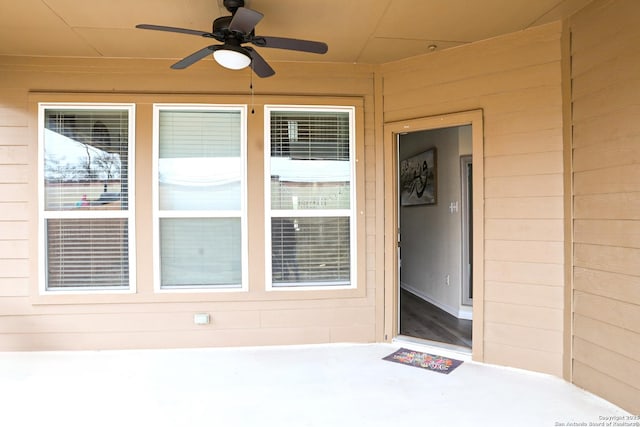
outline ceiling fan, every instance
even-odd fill
[[[172,65],[171,69],[183,69],[212,53],[215,60],[222,66],[232,69],[241,69],[250,65],[255,73],[260,77],[274,76],[275,72],[271,67],[257,51],[249,46],[242,46],[247,42],[259,47],[284,49],[311,53],[322,54],[326,53],[328,49],[327,45],[321,42],[288,38],[255,35],[255,26],[264,17],[261,13],[244,7],[244,0],[224,0],[223,3],[226,9],[230,12],[232,16],[223,16],[213,20],[213,28],[211,32],[148,24],[138,24],[135,28],[188,34],[214,39],[222,43],[205,47],[189,55]]]

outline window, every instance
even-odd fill
[[[133,247],[133,195],[130,191],[133,187],[133,137],[134,109],[133,105],[89,104],[39,104],[40,204],[41,258],[41,290],[45,292],[62,291],[134,291],[132,261]]]
[[[355,288],[355,212],[354,109],[350,107],[289,107],[267,106],[265,118],[267,131],[265,155],[266,185],[266,227],[267,257],[267,282],[270,289],[329,287]]]
[[[221,290],[246,289],[247,268],[246,219],[245,211],[246,107],[234,106],[156,105],[154,109],[154,129],[155,233],[158,242],[156,248],[156,287],[162,290]]]

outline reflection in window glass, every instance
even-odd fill
[[[160,110],[159,115],[159,157],[158,162],[159,200],[160,210],[241,210],[241,190],[242,172],[240,111],[192,110]]]
[[[133,106],[56,104],[40,107],[40,133],[42,172],[41,228],[44,240],[44,291],[123,290],[132,290],[130,270],[132,215],[129,209],[130,163],[133,145],[129,140]]]
[[[287,286],[292,284],[305,285],[348,285],[350,280],[350,223],[348,217],[299,217],[297,218],[272,218],[271,225],[272,253],[272,276],[273,286]]]
[[[243,275],[244,169],[244,108],[235,107],[197,106],[168,106],[156,105],[157,202],[158,239],[160,243],[158,256],[160,289],[183,289],[204,288],[217,289],[242,288],[245,279]]]
[[[191,218],[187,219],[163,218],[160,222],[160,240],[161,273],[162,287],[181,286],[223,286],[236,287],[241,281],[241,229],[240,218]]]
[[[267,198],[270,203],[270,221],[266,224],[270,229],[271,272],[270,285],[274,287],[331,286],[352,286],[353,244],[352,234],[354,230],[353,217],[353,110],[349,108],[288,108],[268,107],[269,139],[267,176],[270,181]]]
[[[104,210],[109,209],[126,209],[128,200],[128,112],[115,110],[96,110],[52,109],[45,112],[45,127],[43,132],[44,152],[45,209],[55,211],[82,209]]]

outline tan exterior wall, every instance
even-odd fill
[[[383,66],[384,122],[388,123],[475,109],[483,109],[484,139],[484,309],[476,318],[484,316],[483,343],[474,343],[482,348],[480,359],[486,362],[514,366],[561,376],[563,367],[564,301],[563,291],[564,281],[563,139],[561,55],[562,24],[556,23],[514,34]]]
[[[212,64],[204,61],[186,72],[170,70],[168,61],[60,59],[1,57],[0,62],[0,350],[27,350],[186,347],[286,344],[337,342],[370,342],[376,340],[376,275],[375,255],[376,157],[374,127],[374,72],[369,66],[276,64],[277,76],[270,79],[254,79],[255,97],[250,96],[248,72],[211,71]],[[39,101],[136,102],[136,169],[137,293],[128,295],[38,295],[37,179],[37,105]],[[151,184],[152,106],[154,102],[213,103],[248,104],[256,113],[248,115],[249,225],[250,254],[249,291],[244,293],[157,294],[153,292]],[[358,286],[356,290],[332,291],[265,292],[264,287],[263,136],[264,132],[263,103],[357,105],[358,197]],[[195,326],[193,317],[195,313],[211,313],[211,325]]]
[[[574,230],[574,297],[573,378],[575,383],[610,400],[635,414],[640,413],[640,122],[640,52],[638,48],[640,3],[634,0],[595,1],[572,18],[570,24],[572,39]]]

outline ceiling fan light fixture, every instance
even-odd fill
[[[251,63],[251,58],[245,50],[241,48],[236,48],[232,46],[225,46],[224,48],[214,51],[213,56],[217,63],[226,68],[234,70],[239,70],[248,67]]]

